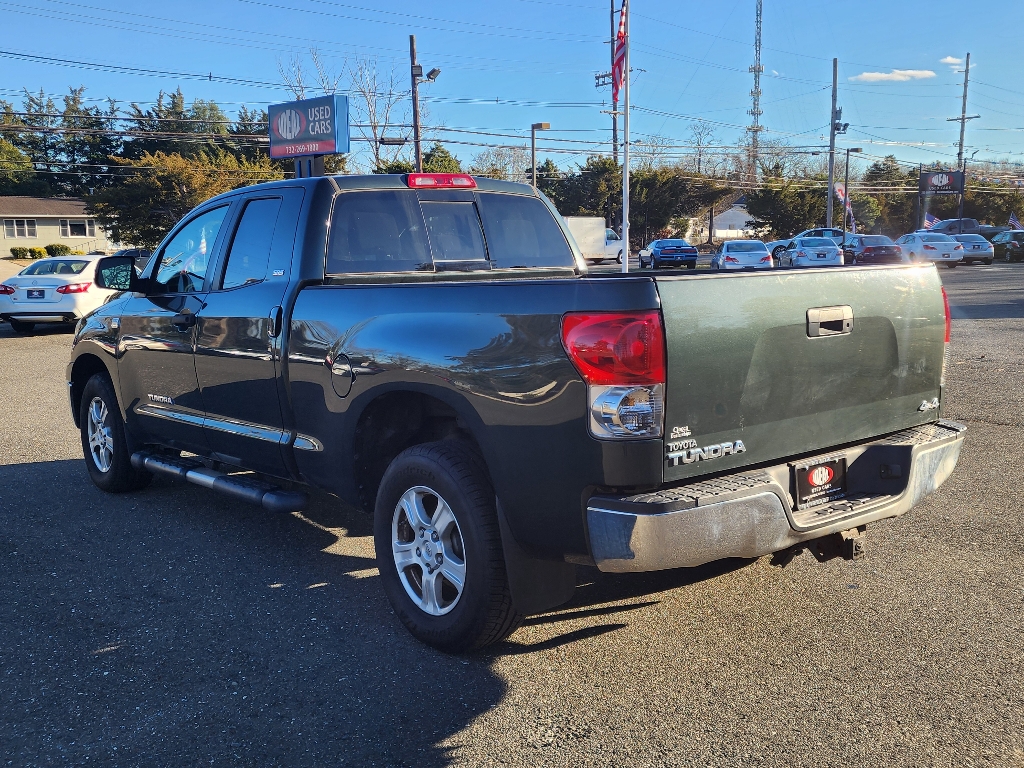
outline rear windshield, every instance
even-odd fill
[[[863,244],[867,246],[890,245],[894,243],[888,236],[864,236],[862,239]]]
[[[804,247],[835,247],[835,243],[831,240],[826,238],[802,238],[799,243]]]
[[[684,240],[661,240],[656,243],[657,247],[661,248],[678,247],[689,247],[689,243]]]
[[[495,193],[481,193],[472,200],[431,200],[428,193],[419,198],[414,190],[382,190],[343,193],[336,200],[332,217],[326,270],[328,274],[383,272],[433,271],[437,267],[460,269],[542,267],[574,267],[574,260],[567,241],[547,206],[539,198]]]
[[[481,192],[478,196],[490,260],[494,268],[551,267],[574,267],[575,263],[567,241],[549,209],[539,198],[516,195]]]
[[[927,234],[921,235],[922,242],[950,242],[952,238],[948,236],[941,234]]]
[[[954,235],[953,238],[958,241],[963,242],[987,242],[983,236],[974,234],[965,234],[961,235]]]
[[[71,275],[78,274],[86,267],[89,262],[84,260],[45,260],[32,265],[23,270],[20,274],[25,275]]]
[[[738,242],[727,244],[727,250],[730,252],[739,252],[743,253],[756,252],[763,252],[768,250],[764,243],[758,242]]]

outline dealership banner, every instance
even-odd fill
[[[348,97],[341,95],[330,95],[317,98],[272,105],[268,108],[270,147],[270,156],[275,159],[315,155],[343,154],[349,152],[349,112]]]
[[[925,195],[943,195],[960,194],[963,180],[963,173],[959,171],[922,171],[919,180],[919,193]]]

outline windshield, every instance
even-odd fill
[[[73,275],[78,274],[86,267],[89,262],[84,260],[44,260],[30,266],[20,272],[21,275]]]
[[[803,238],[798,242],[803,247],[819,248],[822,247],[835,247],[834,242],[829,239],[823,238]]]
[[[863,244],[867,246],[888,245],[893,244],[893,242],[889,237],[883,236],[864,236],[862,239]]]
[[[729,243],[726,247],[728,252],[738,252],[742,253],[759,252],[766,252],[767,248],[765,244],[761,242],[736,242],[734,243]]]

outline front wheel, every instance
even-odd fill
[[[28,334],[34,329],[35,325],[34,323],[21,321],[12,319],[9,322],[13,331],[19,334]]]
[[[782,254],[785,250],[785,246],[777,246],[772,252],[773,258],[780,259]]]
[[[513,605],[506,572],[493,491],[483,462],[471,448],[454,441],[442,441],[409,447],[392,462],[382,480],[375,505],[374,530],[377,563],[385,593],[398,618],[417,639],[443,651],[457,653],[477,649],[502,640],[518,627],[522,618]]]
[[[94,484],[102,490],[113,493],[118,493],[140,489],[149,483],[152,477],[149,472],[132,467],[123,422],[112,383],[107,375],[102,373],[92,376],[86,383],[81,400],[80,421],[81,440],[88,472]]]

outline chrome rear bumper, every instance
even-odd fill
[[[752,558],[779,551],[798,543],[905,513],[944,482],[956,466],[967,427],[953,422],[942,421],[905,430],[870,442],[830,452],[821,456],[843,456],[847,459],[848,498],[808,509],[794,509],[789,463],[626,497],[594,496],[588,501],[587,520],[591,554],[599,570],[611,572],[649,571],[694,566],[729,557]],[[814,457],[794,463],[806,464]]]

